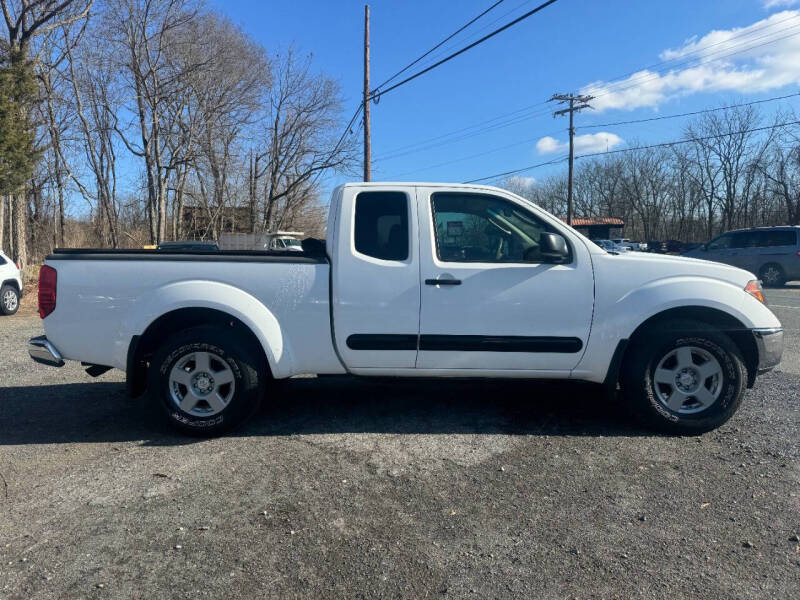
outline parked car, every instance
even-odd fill
[[[682,254],[688,250],[686,243],[679,240],[673,240],[666,240],[663,245],[666,253],[673,254]]]
[[[301,252],[302,248],[301,241],[291,237],[279,236],[281,237],[271,237],[264,247],[268,250]]]
[[[653,253],[664,253],[665,251],[664,245],[661,241],[655,240],[648,240],[645,245],[646,245],[646,251]]]
[[[217,243],[213,241],[197,241],[187,240],[185,241],[179,241],[163,242],[159,244],[156,249],[163,252],[183,253],[186,252],[219,252],[220,249]]]
[[[764,227],[733,231],[725,233],[703,245],[684,253],[684,256],[706,259],[739,267],[757,274],[765,286],[775,287],[784,285],[788,281],[800,279],[800,242],[798,234],[800,226],[781,226],[779,227]]]
[[[614,253],[627,252],[629,251],[629,247],[625,246],[620,246],[616,244],[611,240],[605,239],[601,239],[599,240],[591,240],[596,244],[608,252]]]
[[[617,238],[610,240],[614,243],[620,248],[625,248],[631,251],[647,251],[647,244],[645,243],[635,242],[628,239],[622,238]]]
[[[4,315],[12,315],[16,313],[19,307],[19,302],[22,297],[23,289],[19,268],[7,255],[0,251],[0,313]]]
[[[154,406],[171,425],[195,434],[216,434],[250,416],[262,399],[277,396],[269,381],[301,374],[345,374],[402,377],[503,377],[583,380],[621,389],[630,410],[650,425],[670,432],[698,432],[715,428],[734,414],[757,375],[779,363],[783,345],[782,325],[765,304],[759,283],[745,270],[713,262],[641,253],[609,254],[557,218],[528,201],[505,190],[478,185],[355,183],[336,187],[331,198],[326,241],[306,240],[302,252],[174,255],[140,250],[60,250],[49,256],[40,273],[40,310],[46,335],[31,339],[28,352],[35,361],[60,367],[67,360],[83,361],[92,376],[114,367],[126,371],[128,388],[134,396],[147,391]]]

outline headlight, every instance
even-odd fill
[[[762,286],[758,280],[753,280],[748,282],[744,289],[748,293],[762,303],[766,305],[767,304],[765,298],[763,294]]]

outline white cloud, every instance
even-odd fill
[[[793,6],[799,4],[800,0],[763,0],[763,5],[765,9],[769,10],[775,8],[784,8]]]
[[[680,47],[663,51],[660,55],[662,61],[678,60],[675,68],[662,73],[644,70],[615,83],[598,81],[584,87],[580,93],[596,96],[591,104],[598,111],[613,109],[631,110],[642,107],[654,107],[670,99],[698,93],[756,93],[800,83],[800,11],[782,11],[745,27],[712,31],[701,37],[689,39]],[[689,67],[682,64],[690,61]]]
[[[574,141],[576,154],[600,152],[612,149],[620,144],[624,141],[616,134],[605,132],[601,132],[593,134],[576,135]],[[539,154],[550,154],[568,151],[569,146],[568,141],[561,141],[549,136],[541,138],[537,143],[536,148]]]

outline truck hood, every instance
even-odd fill
[[[678,256],[654,254],[639,252],[628,252],[617,255],[607,255],[609,260],[613,260],[613,264],[618,264],[620,268],[625,269],[640,270],[644,267],[652,275],[652,279],[659,279],[665,277],[687,275],[702,276],[725,281],[742,288],[751,280],[758,279],[755,275],[745,270],[725,264],[701,259]]]

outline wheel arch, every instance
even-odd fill
[[[755,339],[750,329],[737,318],[723,310],[702,306],[684,306],[667,309],[654,314],[638,325],[628,339],[623,351],[620,367],[622,367],[635,350],[635,346],[660,326],[674,320],[683,320],[694,321],[708,325],[728,335],[741,352],[744,360],[748,375],[747,387],[752,387],[756,378],[758,366],[758,350]],[[616,384],[618,374],[613,379]]]
[[[13,278],[12,278],[4,280],[0,285],[0,288],[5,287],[3,286],[9,285],[16,289],[18,294],[21,294],[22,291],[18,281]]]
[[[167,312],[150,323],[141,335],[133,336],[128,348],[126,377],[129,394],[134,397],[140,396],[146,391],[148,362],[161,341],[178,332],[195,326],[210,325],[232,330],[261,357],[264,370],[270,377],[273,373],[272,364],[263,344],[251,327],[235,316],[225,311],[207,307],[184,307]]]

